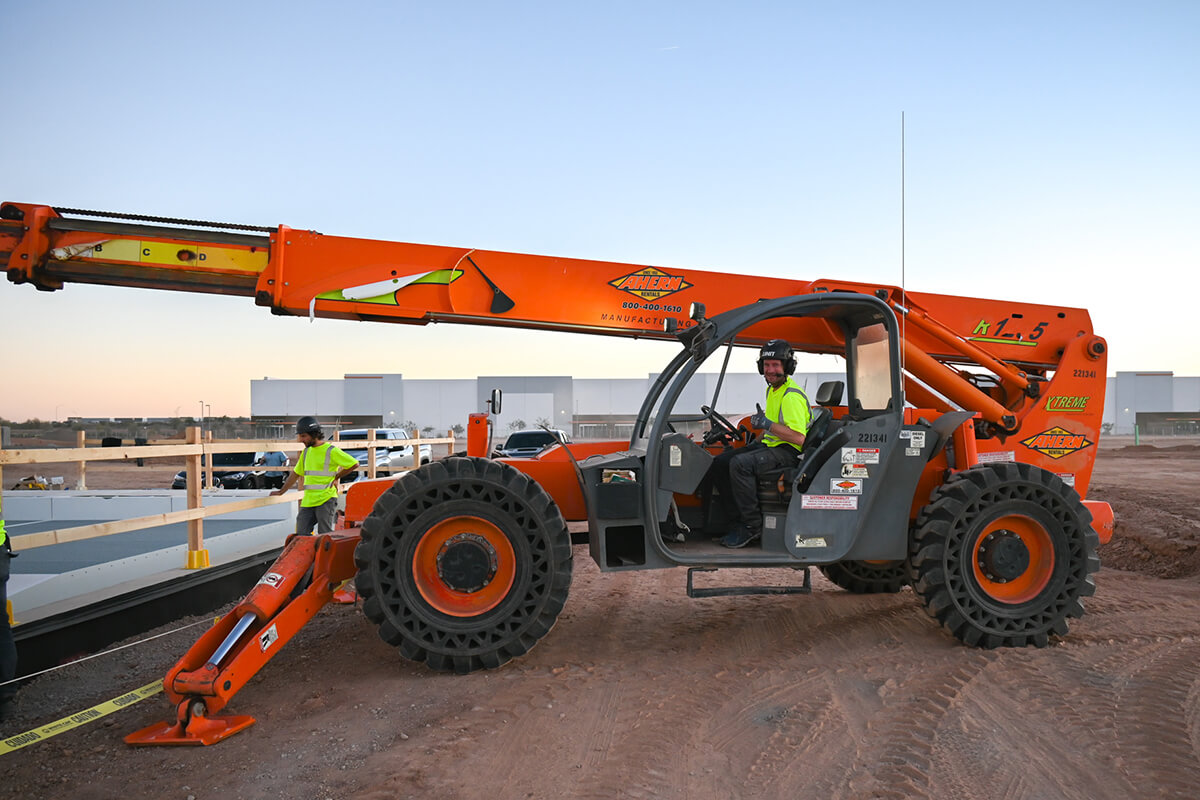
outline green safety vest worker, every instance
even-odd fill
[[[304,493],[300,507],[318,507],[337,495],[337,488],[333,480],[343,468],[358,466],[358,460],[331,444],[327,442],[303,449],[294,471],[301,480]]]
[[[772,424],[781,423],[801,434],[807,434],[811,421],[811,412],[808,398],[789,375],[783,385],[778,388],[768,387],[765,415]],[[768,432],[763,435],[763,443],[769,447],[786,444],[800,451],[800,446],[788,442]]]

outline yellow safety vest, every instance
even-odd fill
[[[768,387],[767,394],[767,403],[765,414],[772,424],[781,423],[803,434],[807,434],[811,419],[811,413],[807,396],[789,376],[785,383],[778,388]],[[770,447],[787,444],[799,450],[801,448],[767,432],[763,438],[763,443]]]
[[[301,454],[295,471],[301,477],[304,496],[301,501],[301,507],[312,507],[321,505],[337,495],[337,490],[333,483],[335,476],[341,468],[357,465],[357,460],[329,443],[306,448]]]

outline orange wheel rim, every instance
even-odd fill
[[[1004,516],[990,522],[974,543],[972,558],[974,576],[980,587],[991,597],[1004,603],[1017,604],[1031,601],[1048,585],[1053,574],[1055,563],[1053,544],[1049,533],[1044,526],[1028,516],[1013,514]]]
[[[510,541],[496,525],[479,517],[460,516],[444,520],[429,528],[417,544],[412,561],[413,573],[417,589],[426,602],[442,613],[457,617],[470,617],[482,614],[496,607],[507,595],[515,580],[516,558]]]

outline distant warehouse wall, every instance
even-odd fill
[[[301,415],[313,414],[329,425],[402,425],[410,420],[420,428],[431,427],[439,435],[459,424],[465,428],[470,413],[486,410],[486,402],[493,387],[504,391],[504,403],[497,430],[506,432],[509,424],[519,419],[532,428],[542,419],[578,437],[617,438],[629,435],[631,424],[657,375],[642,378],[576,379],[566,376],[483,376],[475,379],[405,380],[401,374],[356,374],[333,380],[264,379],[251,381],[251,413],[257,422],[290,423]],[[1170,371],[1121,372],[1107,380],[1103,420],[1114,434],[1131,435],[1141,415],[1143,434],[1151,424],[1157,433],[1187,432],[1200,415],[1200,377],[1177,377]],[[764,382],[758,373],[730,372],[721,384],[717,410],[730,418],[750,413],[763,398]],[[700,405],[710,405],[719,379],[715,373],[696,374],[676,405],[676,415],[699,414]],[[845,380],[844,374],[829,372],[799,372],[793,377],[814,404],[819,386],[829,380]]]

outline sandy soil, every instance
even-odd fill
[[[687,599],[682,570],[602,576],[581,546],[576,548],[572,594],[558,625],[530,654],[494,672],[445,676],[401,660],[353,606],[327,607],[235,700],[231,711],[257,716],[254,727],[212,748],[128,748],[120,737],[173,713],[161,695],[43,743],[0,757],[0,784],[6,797],[139,798],[668,798],[1094,798],[1196,797],[1200,779],[1200,542],[1200,446],[1123,448],[1101,451],[1092,495],[1113,502],[1119,520],[1085,617],[1073,622],[1071,635],[1046,649],[982,651],[960,646],[925,616],[911,590],[888,596],[852,596],[815,575],[813,595]],[[38,678],[22,689],[17,718],[0,728],[8,736],[89,707],[160,677],[197,635],[194,628]],[[730,580],[781,580],[767,572],[731,575]]]

